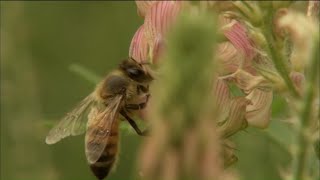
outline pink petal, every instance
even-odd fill
[[[248,123],[245,118],[246,114],[246,109],[247,105],[251,103],[250,100],[249,100],[244,97],[235,97],[237,98],[233,98],[230,105],[230,109],[228,119],[221,124],[219,124],[218,131],[222,137],[223,138],[227,138],[239,131],[247,127]]]
[[[159,59],[160,59],[160,57],[163,53],[165,46],[164,44],[164,40],[162,36],[159,35],[155,38],[153,46],[152,61],[153,64],[157,64]]]
[[[226,82],[222,79],[219,79],[219,78],[215,81],[213,91],[213,97],[215,97],[214,103],[215,101],[215,106],[217,109],[217,120],[218,122],[223,121],[228,117],[230,108],[231,98],[231,94],[229,90],[229,88]]]
[[[238,50],[234,47],[232,43],[228,42],[224,42],[218,44],[216,52],[216,57],[219,63],[221,63],[222,67],[222,69],[220,69],[220,74],[229,74],[234,72],[238,69],[240,65],[243,60],[243,56],[240,56]]]
[[[224,32],[224,34],[236,48],[240,50],[244,54],[247,59],[252,59],[255,53],[254,54],[253,44],[252,42],[247,35],[247,31],[245,27],[245,26],[238,22],[234,22],[234,23],[229,29]]]
[[[169,28],[175,20],[177,15],[181,8],[181,4],[180,1],[159,1],[151,6],[150,10],[148,12],[145,17],[145,21],[144,23],[145,25],[146,37],[150,45],[153,45],[155,40],[159,35],[163,37]]]
[[[248,124],[254,127],[261,128],[265,128],[269,125],[271,114],[271,107],[273,96],[273,92],[271,91],[265,91],[257,89],[254,89],[246,98],[250,100],[251,100],[252,104],[247,106],[246,111],[247,112],[246,117]]]
[[[153,4],[158,1],[140,1],[136,0],[137,10],[138,15],[143,17],[145,16],[152,5]]]
[[[129,56],[138,61],[139,62],[144,62],[148,60],[148,47],[149,49],[147,42],[145,38],[144,31],[144,25],[143,25],[139,27],[139,28],[134,35],[131,42],[129,50]]]
[[[245,59],[245,58],[242,54],[232,43],[227,41],[228,42],[219,43],[217,47],[216,53],[216,57],[219,63],[222,65],[219,73],[222,74],[227,74],[234,73],[242,64],[242,69],[243,69],[253,74],[255,74],[255,70],[252,65],[251,61]]]

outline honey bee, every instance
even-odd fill
[[[145,107],[149,97],[149,85],[153,79],[153,77],[146,66],[147,63],[139,63],[132,58],[128,58],[119,64],[118,68],[108,74],[105,79],[98,84],[94,92],[89,95],[85,98],[69,113],[47,134],[46,141],[47,144],[53,144],[68,136],[72,136],[79,135],[86,132],[85,139],[85,149],[86,157],[92,171],[97,178],[101,180],[107,176],[114,165],[117,158],[119,138],[119,130],[120,116],[132,126],[138,135],[145,136],[148,134],[148,130],[141,131],[135,122],[130,116],[134,111],[142,109]],[[144,102],[137,103],[139,97],[145,97]],[[86,114],[88,114],[86,119]]]

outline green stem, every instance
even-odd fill
[[[265,36],[268,43],[267,48],[268,53],[270,56],[276,69],[279,73],[286,84],[290,93],[296,98],[299,97],[299,93],[298,93],[289,76],[289,72],[285,61],[286,57],[282,54],[281,54],[283,47],[283,45],[281,41],[277,40],[276,39],[274,35],[272,27],[273,27],[274,11],[271,6],[267,8],[268,12],[266,17],[263,19],[266,19],[262,26],[263,33]]]
[[[286,84],[289,90],[294,97],[299,97],[299,95],[289,76],[289,73],[287,69],[284,61],[285,59],[282,54],[281,54],[278,52],[280,51],[275,49],[276,46],[269,46],[273,62],[277,70],[282,77]]]
[[[293,168],[294,172],[293,177],[294,180],[298,180],[305,179],[304,174],[306,170],[307,160],[309,159],[308,156],[307,150],[309,149],[312,144],[307,135],[308,130],[309,130],[312,118],[312,105],[313,101],[315,98],[315,91],[318,89],[314,87],[317,82],[318,68],[319,50],[318,52],[319,46],[319,41],[316,42],[316,46],[314,49],[314,54],[311,65],[310,70],[308,86],[306,92],[304,108],[301,113],[300,120],[301,123],[297,139],[298,148],[294,158],[293,164]]]

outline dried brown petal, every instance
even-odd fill
[[[227,139],[223,141],[222,146],[223,150],[222,148],[222,152],[224,159],[224,167],[228,167],[236,162],[237,162],[238,158],[236,156],[234,152],[236,148],[235,149],[235,144],[231,141]]]
[[[299,93],[301,96],[303,91],[304,86],[305,78],[303,73],[297,72],[291,72],[290,75],[290,77],[296,89]]]

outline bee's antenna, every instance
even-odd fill
[[[136,62],[137,64],[138,62],[138,61],[132,57],[130,57],[128,58]]]

